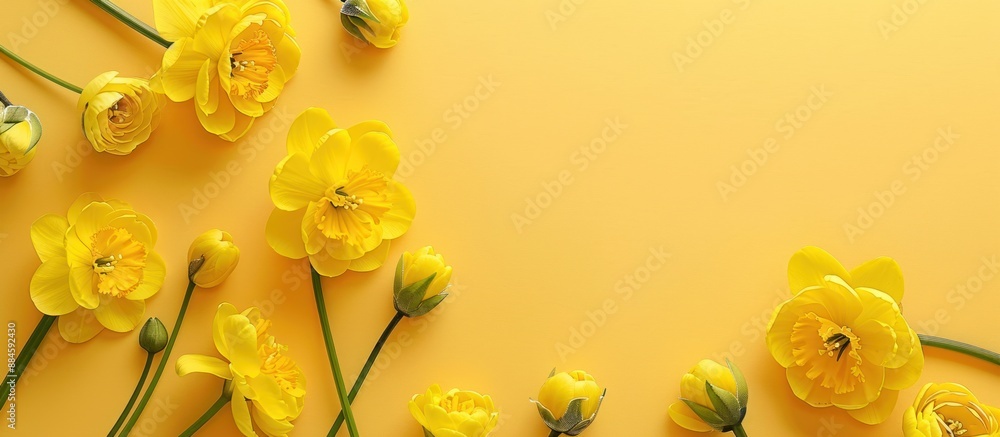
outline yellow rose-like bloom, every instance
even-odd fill
[[[885,257],[877,258],[849,271],[828,253],[816,247],[806,247],[795,254],[790,261],[788,271],[790,287],[796,295],[777,307],[767,328],[767,344],[774,358],[785,368],[788,381],[793,391],[799,398],[816,407],[835,406],[846,410],[855,419],[868,424],[881,423],[890,415],[898,397],[898,391],[912,386],[920,376],[924,360],[919,339],[902,316],[899,305],[903,296],[903,280],[900,268],[893,259]]]
[[[254,306],[240,313],[232,304],[223,303],[218,308],[213,325],[213,340],[218,351],[226,360],[210,356],[196,355],[185,355],[177,358],[176,371],[181,377],[191,373],[208,373],[233,382],[231,408],[238,429],[246,436],[255,436],[254,423],[267,435],[274,437],[287,435],[293,428],[291,421],[298,417],[303,407],[306,385],[304,374],[295,362],[285,354],[287,347],[276,342],[273,336],[268,333],[272,321],[261,317],[259,309]]]
[[[401,184],[391,179],[400,161],[400,154],[387,126],[380,121],[367,121],[346,129],[338,129],[325,109],[310,108],[297,117],[290,128],[287,143],[288,155],[277,166],[270,182],[271,198],[276,207],[269,218],[266,229],[267,242],[281,255],[295,259],[307,258],[319,274],[326,276],[337,276],[349,269],[355,271],[371,271],[381,266],[388,252],[390,241],[402,235],[409,227],[415,214],[415,206],[411,193]]]
[[[42,264],[36,271],[30,283],[31,298],[40,312],[58,317],[59,332],[68,342],[81,343],[92,338],[105,328],[118,332],[131,331],[142,321],[146,299],[159,292],[165,276],[165,261],[153,250],[157,237],[156,228],[148,217],[134,211],[129,204],[116,200],[105,200],[91,192],[80,196],[71,206],[66,217],[49,213],[35,221],[31,228],[31,239]]]
[[[995,437],[1000,436],[1000,425],[998,421],[1000,409],[981,404],[975,395],[962,385],[950,383],[940,384],[930,383],[923,387],[912,406],[907,409],[903,417],[903,437]]]
[[[456,389],[443,393],[439,385],[434,384],[424,394],[414,395],[409,404],[409,411],[415,419],[424,429],[426,434],[436,437],[485,437],[497,426],[500,414],[489,395],[485,396],[473,391],[468,391]]]
[[[726,427],[732,427],[740,424],[745,416],[748,397],[747,385],[742,375],[733,364],[728,367],[707,359],[701,361],[681,378],[680,391],[683,402],[675,402],[667,409],[671,419],[681,427],[698,432],[708,432],[714,430],[730,431]],[[727,407],[720,411],[712,400],[713,396]],[[711,384],[714,393],[710,394],[706,383]]]
[[[198,236],[191,245],[188,253],[189,279],[200,287],[207,288],[216,286],[223,282],[235,269],[238,263],[240,255],[239,249],[234,243],[232,237],[229,233],[214,228]]]
[[[32,141],[32,125],[27,121],[21,121],[8,128],[0,134],[0,176],[10,176],[27,166],[34,157],[35,153]]]
[[[83,90],[78,101],[78,110],[82,112],[83,132],[96,151],[119,155],[128,155],[140,144],[146,141],[158,124],[161,110],[166,105],[166,99],[159,93],[153,91],[146,79],[126,78],[118,77],[118,72],[112,71],[101,74],[93,79]]]
[[[164,55],[161,68],[151,81],[154,89],[164,92],[171,100],[179,102],[194,99],[197,116],[207,131],[229,141],[236,141],[249,130],[254,120],[270,110],[287,82],[297,71],[301,53],[293,37],[289,11],[282,0],[155,0],[154,5],[156,28],[165,38],[174,42]]]
[[[342,23],[351,34],[379,48],[390,48],[397,44],[400,37],[400,30],[408,21],[409,16],[407,7],[404,0],[379,0],[355,1],[347,0],[342,10]],[[362,12],[365,5],[368,9],[367,14]]]

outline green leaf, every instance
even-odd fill
[[[393,289],[394,293],[398,293],[402,287],[402,280],[404,264],[404,259],[405,255],[401,255],[398,261],[396,266],[394,278]]]
[[[357,27],[350,21],[349,16],[341,14],[341,19],[343,27],[352,35],[357,38],[363,41],[367,42],[367,40]]]
[[[448,295],[447,293],[441,293],[430,298],[422,301],[412,313],[406,314],[410,317],[418,317],[426,314],[432,310],[444,300]]]
[[[706,381],[706,392],[717,413],[723,420],[725,424],[730,425],[734,423],[738,420],[739,410],[739,406],[734,395],[723,389],[714,386],[710,382]]]
[[[739,406],[745,410],[748,403],[748,386],[744,375],[736,364],[731,361],[727,358],[727,364],[734,377],[736,384],[736,395]]]
[[[721,430],[726,425],[722,419],[717,413],[706,407],[700,405],[688,399],[681,398],[682,401],[691,408],[700,419],[717,430]]]
[[[346,0],[341,10],[341,14],[366,19],[377,23],[380,22],[371,12],[366,0]]]
[[[350,16],[349,18],[352,23],[356,25],[359,29],[363,29],[369,32],[374,34],[374,32],[368,23],[368,22],[361,18],[354,16]]]

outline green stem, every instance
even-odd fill
[[[44,314],[25,343],[20,354],[16,357],[14,370],[8,372],[3,383],[2,394],[2,398],[0,398],[0,404],[6,404],[9,395],[12,389],[22,375],[28,364],[49,330],[58,317]]]
[[[919,337],[922,345],[935,347],[953,351],[977,358],[996,365],[1000,365],[1000,354],[995,352],[972,345],[952,340],[945,338],[928,335],[920,334]]]
[[[5,106],[13,106],[13,105],[9,100],[3,93],[4,92],[0,91],[0,103],[1,103]]]
[[[552,430],[549,435],[549,437],[557,437],[561,435],[562,433],[558,431]]]
[[[129,413],[138,397],[145,382],[151,367],[155,353],[147,353],[147,358],[143,370],[136,386],[127,404],[116,422],[107,435],[109,437],[113,437],[127,418]]]
[[[405,315],[404,313],[398,311],[389,323],[376,343],[352,388],[348,396],[348,402],[353,403],[381,350],[388,338],[395,328]],[[334,437],[341,427],[344,421],[344,415],[342,411],[338,416],[327,436]]]
[[[220,410],[224,406],[230,401],[231,397],[223,393],[217,401],[193,424],[180,434],[180,437],[188,437],[192,436]]]
[[[82,89],[51,74],[29,62],[12,51],[1,45],[0,46],[0,53],[2,53],[29,70],[50,81],[78,94],[82,94]]]
[[[732,431],[736,437],[747,437],[747,434],[742,425],[743,424],[739,424],[735,425]]]
[[[172,43],[164,38],[153,28],[130,14],[108,0],[91,0],[91,2],[124,24],[156,43],[166,48],[170,47]]]
[[[163,372],[175,342],[178,336],[179,330],[196,284],[190,281],[172,331],[157,368],[143,396],[135,410],[119,436],[124,437],[128,436],[138,420],[150,399]]]
[[[351,437],[358,437],[358,431],[350,404],[345,386],[344,379],[336,352],[329,320],[326,310],[320,275],[315,269],[310,266],[313,286],[319,317],[324,339],[335,381],[338,396],[347,425]]]

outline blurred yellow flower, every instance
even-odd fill
[[[435,253],[432,246],[426,246],[413,253],[405,252],[397,266],[396,278],[394,286],[394,304],[396,309],[409,317],[415,317],[423,315],[430,311],[447,297],[446,291],[452,276],[452,267],[447,265],[442,255]]]
[[[415,206],[411,193],[401,184],[391,179],[400,161],[400,154],[387,126],[380,121],[367,121],[346,129],[338,129],[324,109],[310,108],[297,117],[290,129],[287,142],[288,155],[278,164],[270,181],[271,198],[276,207],[272,212],[266,227],[267,242],[281,255],[295,259],[307,258],[319,274],[326,276],[337,276],[349,269],[355,271],[372,271],[383,264],[391,241],[407,231],[415,214]]]
[[[342,8],[341,15],[342,24],[352,35],[379,48],[390,48],[397,44],[400,37],[400,30],[408,21],[409,16],[407,7],[404,0],[347,0]]]
[[[0,112],[0,176],[11,176],[28,165],[35,155],[35,146],[39,140],[42,132],[41,124],[37,116],[25,107],[15,106],[3,106]]]
[[[790,261],[788,271],[790,287],[796,295],[777,307],[767,328],[767,344],[774,358],[785,368],[788,381],[795,395],[815,407],[835,406],[846,410],[855,419],[868,424],[882,423],[890,415],[898,397],[898,391],[912,386],[920,376],[924,361],[919,339],[901,314],[900,305],[903,295],[903,277],[899,267],[892,258],[883,257],[867,262],[849,272],[827,252],[815,247],[806,247],[795,254]]]
[[[96,151],[119,155],[128,155],[140,144],[146,141],[158,125],[161,109],[166,105],[166,99],[159,93],[153,91],[145,79],[126,78],[118,77],[118,72],[112,71],[101,74],[93,79],[83,90],[78,101],[78,109],[82,114],[83,132]]]
[[[232,237],[229,233],[214,228],[198,236],[191,245],[188,253],[189,279],[200,287],[209,288],[219,285],[234,271],[238,263],[240,256],[239,248],[234,244]]]
[[[160,290],[165,276],[165,261],[153,250],[157,237],[156,228],[148,217],[135,211],[127,203],[116,200],[104,200],[97,194],[87,193],[80,196],[71,206],[66,217],[49,213],[35,221],[31,228],[31,239],[42,264],[36,271],[30,283],[30,293],[35,306],[45,314],[57,316],[60,334],[69,342],[80,343],[92,338],[105,328],[118,332],[131,331],[142,321],[146,300]]]
[[[268,436],[286,436],[293,428],[292,421],[298,417],[303,407],[306,385],[304,374],[294,360],[285,355],[287,347],[276,342],[273,336],[268,333],[272,321],[261,317],[259,309],[254,306],[240,313],[232,304],[223,303],[218,308],[213,325],[213,338],[216,348],[226,361],[211,356],[197,355],[183,355],[176,360],[176,371],[181,377],[191,373],[208,373],[233,382],[231,405],[237,427],[245,436],[255,436],[254,423]]]
[[[282,0],[154,0],[155,26],[162,36],[174,42],[164,55],[160,71],[151,80],[153,88],[164,93],[172,100],[178,102],[194,99],[197,116],[206,130],[228,141],[236,141],[248,131],[255,119],[270,110],[287,82],[297,71],[301,53],[293,37],[289,11]]]
[[[702,360],[686,374],[682,377],[680,388],[682,402],[673,403],[668,409],[671,419],[680,426],[689,430],[699,432],[708,432],[714,430],[728,432],[734,427],[739,426],[745,417],[748,400],[748,387],[742,374],[736,366],[730,362],[728,367],[711,360]]]
[[[443,393],[439,385],[434,384],[423,394],[413,396],[409,404],[409,411],[415,419],[424,429],[426,435],[436,437],[485,437],[496,427],[500,414],[489,395],[485,396],[473,391],[468,391],[456,389]]]
[[[914,404],[905,411],[903,418],[903,437],[1000,437],[1000,425],[998,421],[1000,409],[981,404],[975,395],[962,385],[950,383],[939,384],[931,383],[924,386],[915,400]]]
[[[605,390],[601,388],[590,374],[580,370],[556,373],[554,369],[539,391],[537,402],[533,400],[545,424],[553,431],[573,436],[577,435],[593,423],[605,395]]]

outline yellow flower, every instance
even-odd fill
[[[362,40],[366,41],[379,48],[390,48],[397,44],[400,36],[400,30],[408,21],[408,10],[404,0],[347,0],[342,8],[341,17],[342,23],[349,33]]]
[[[402,235],[409,227],[415,214],[415,205],[411,194],[403,185],[391,179],[400,161],[400,154],[387,126],[380,121],[367,121],[346,129],[339,129],[324,109],[310,108],[297,117],[290,129],[287,142],[288,155],[277,166],[270,182],[271,198],[276,207],[268,220],[266,230],[267,242],[281,255],[295,259],[308,257],[312,266],[323,276],[337,276],[349,269],[355,271],[371,271],[381,266],[388,252],[390,241]]]
[[[213,229],[206,232],[197,237],[191,245],[188,252],[189,270],[189,279],[200,287],[207,288],[216,286],[223,282],[235,269],[239,260],[240,252],[233,242],[232,236],[228,233],[217,229]]]
[[[298,67],[301,52],[293,37],[289,11],[282,0],[154,0],[156,29],[167,39],[174,42],[164,55],[161,68],[151,81],[154,89],[164,92],[171,100],[178,102],[194,99],[197,116],[206,130],[228,141],[236,141],[248,131],[255,119],[270,110],[287,82],[293,77]]]
[[[420,249],[415,253],[405,252],[397,265],[396,277],[394,285],[394,304],[396,309],[409,317],[417,317],[425,314],[442,302],[447,296],[446,292],[452,275],[452,267],[447,265],[441,255],[435,253],[433,247],[427,246]]]
[[[898,397],[898,391],[912,386],[920,376],[924,361],[919,339],[902,316],[899,306],[903,296],[903,280],[900,268],[892,258],[882,257],[865,263],[849,272],[827,252],[815,247],[806,247],[795,254],[790,261],[788,271],[790,286],[795,296],[777,307],[767,328],[767,344],[774,358],[785,368],[788,381],[796,396],[815,407],[835,406],[845,410],[853,417],[866,424],[882,423],[890,415]]]
[[[15,106],[4,106],[0,112],[0,176],[11,176],[28,165],[35,155],[35,146],[39,140],[42,132],[41,124],[36,115],[25,107]]]
[[[424,429],[426,435],[436,437],[485,437],[496,427],[500,414],[489,395],[485,396],[473,391],[468,391],[456,389],[443,393],[439,385],[434,384],[424,394],[414,395],[409,404],[410,413]]]
[[[907,409],[903,417],[903,437],[1000,437],[1000,425],[998,421],[1000,409],[981,404],[975,395],[962,385],[950,383],[940,384],[930,383],[923,387],[912,406]]]
[[[668,412],[672,420],[680,426],[696,432],[708,432],[714,430],[728,432],[735,426],[741,424],[745,416],[748,399],[748,387],[742,374],[735,364],[728,362],[728,367],[711,360],[702,360],[686,374],[682,377],[680,388],[682,401],[670,405]]]
[[[601,388],[590,374],[580,370],[556,373],[554,369],[539,391],[537,402],[533,400],[545,424],[554,431],[573,436],[578,435],[595,420],[606,391]]]
[[[102,74],[93,79],[83,90],[78,101],[78,110],[82,112],[83,132],[96,151],[119,155],[128,155],[140,144],[146,141],[157,127],[161,109],[166,105],[166,99],[159,93],[153,91],[145,79],[126,78],[118,77],[118,72],[113,71]]]
[[[31,228],[31,239],[42,264],[36,271],[30,283],[30,293],[35,306],[45,314],[57,316],[60,334],[69,342],[82,343],[92,338],[105,328],[118,332],[131,331],[140,323],[144,313],[145,300],[160,291],[165,275],[165,261],[153,250],[157,237],[156,228],[148,217],[134,211],[129,204],[116,200],[105,200],[92,192],[80,196],[71,206],[66,217],[49,213],[35,221]]]
[[[183,355],[176,360],[176,371],[181,377],[191,373],[208,373],[233,382],[231,405],[234,419],[239,430],[246,436],[255,436],[254,423],[268,436],[285,436],[293,429],[292,421],[298,417],[303,407],[306,385],[304,374],[295,361],[285,355],[287,347],[276,342],[273,336],[268,333],[272,321],[261,317],[259,309],[254,306],[240,313],[232,304],[223,303],[218,308],[213,325],[213,338],[216,348],[226,361],[211,356],[197,355]]]

